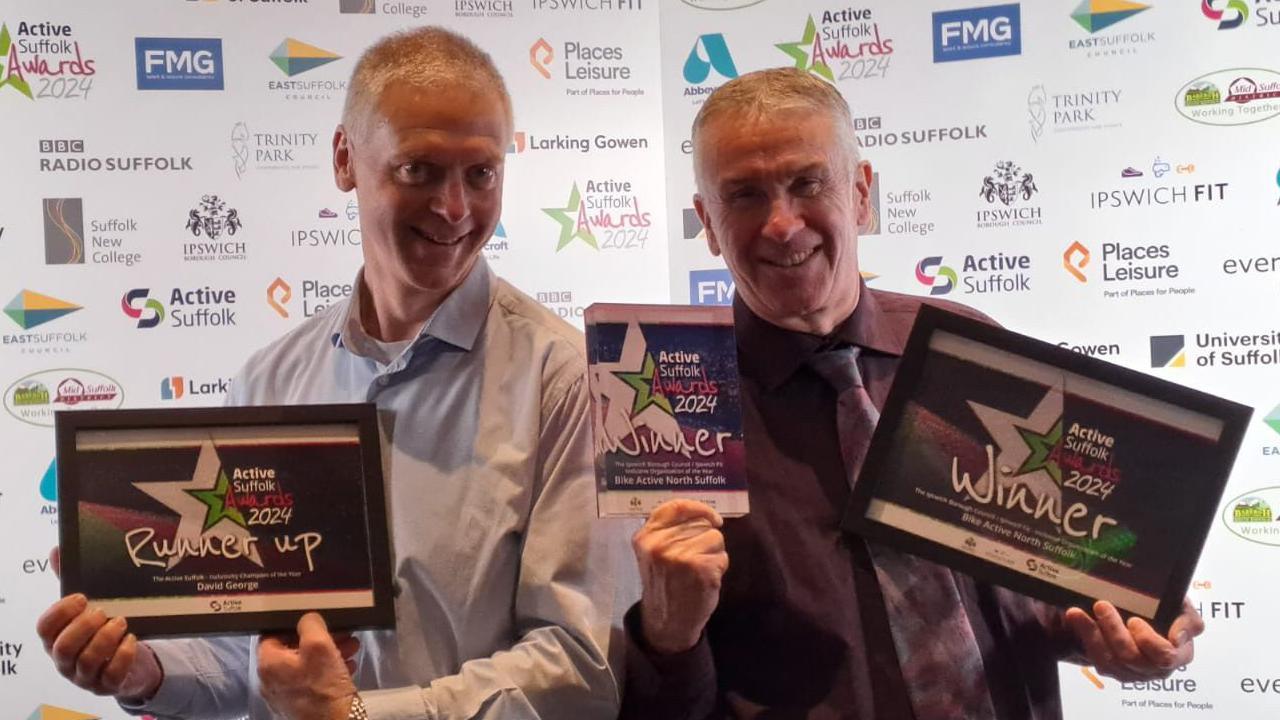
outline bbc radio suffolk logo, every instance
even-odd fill
[[[142,90],[187,90],[220,91],[224,89],[222,41],[216,38],[155,38],[137,37],[135,43],[137,89]]]
[[[935,63],[969,60],[1021,54],[1020,6],[1016,4],[1002,5],[933,12],[933,59]]]

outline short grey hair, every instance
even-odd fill
[[[714,118],[724,115],[753,120],[783,110],[812,109],[827,113],[834,120],[841,139],[855,166],[861,162],[859,147],[854,133],[851,112],[847,102],[835,87],[804,70],[792,67],[785,67],[755,71],[728,81],[710,94],[693,121],[692,138],[695,155],[698,151],[698,136],[703,127]]]
[[[513,129],[512,103],[505,82],[490,56],[470,40],[449,30],[434,26],[425,26],[387,35],[365,50],[357,62],[349,83],[341,120],[349,132],[357,132],[387,86],[397,81],[428,89],[445,86],[464,86],[479,92],[494,92],[504,106],[508,131]]]

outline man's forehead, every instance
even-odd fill
[[[388,84],[374,104],[372,121],[381,128],[397,135],[427,131],[443,132],[448,134],[490,137],[503,144],[510,132],[507,108],[500,94],[495,90],[472,84],[445,82],[425,86],[396,81]]]

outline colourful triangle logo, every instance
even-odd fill
[[[1071,16],[1081,27],[1091,34],[1097,32],[1146,10],[1150,9],[1151,5],[1125,0],[1083,0]]]
[[[81,306],[49,296],[23,289],[5,306],[4,311],[14,322],[24,329],[31,329],[81,309]]]
[[[270,54],[270,59],[287,75],[291,77],[311,70],[339,59],[343,56],[292,38],[287,38]]]
[[[1280,405],[1277,405],[1264,419],[1265,424],[1278,434],[1280,434]]]
[[[101,720],[99,716],[79,712],[42,704],[26,719],[29,720]]]

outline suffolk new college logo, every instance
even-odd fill
[[[933,59],[935,63],[1021,54],[1020,8],[1018,4],[933,12]]]
[[[219,38],[146,38],[140,37],[135,39],[137,89],[142,90],[224,90],[222,44]]]

